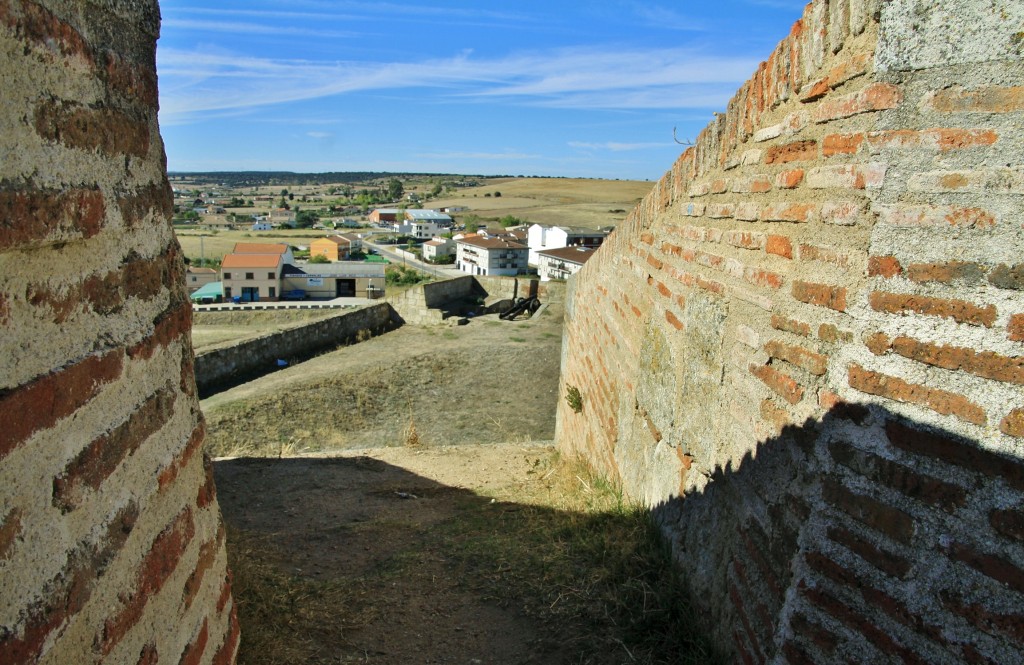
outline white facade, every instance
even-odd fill
[[[408,221],[394,224],[393,228],[396,234],[410,236],[419,239],[428,239],[447,231],[448,227],[436,223],[431,221]]]
[[[527,234],[527,243],[529,247],[529,263],[534,266],[539,265],[538,252],[570,246],[579,245],[594,248],[599,247],[608,233],[597,230],[563,226],[549,226],[538,224],[534,224],[529,227]]]
[[[453,240],[444,238],[437,238],[424,243],[421,248],[424,259],[435,260],[443,256],[450,256],[455,248],[455,243]]]
[[[474,237],[456,241],[456,268],[471,275],[514,276],[528,270],[528,247],[519,243],[497,238]]]
[[[567,279],[580,270],[588,259],[594,254],[596,250],[588,247],[576,246],[578,247],[568,247],[545,251],[538,254],[538,272],[541,281],[560,280]]]

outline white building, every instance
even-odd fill
[[[422,244],[421,248],[424,259],[431,260],[436,260],[442,257],[451,255],[455,250],[455,241],[447,238],[435,238]]]
[[[456,268],[464,272],[474,275],[514,276],[528,270],[528,260],[529,248],[522,244],[505,239],[470,235],[456,241]]]
[[[543,251],[538,253],[538,271],[541,281],[560,280],[566,279],[580,270],[586,262],[596,253],[596,249],[582,246],[572,246]]]
[[[447,232],[448,226],[442,226],[432,221],[407,221],[401,222],[396,222],[393,226],[395,233],[420,239],[426,239],[435,237],[437,235]]]
[[[581,246],[593,248],[599,247],[608,234],[606,231],[602,231],[578,227],[562,226],[549,226],[538,224],[534,224],[529,227],[527,234],[527,243],[529,247],[529,264],[534,265],[539,265],[538,252],[559,248],[574,246]]]

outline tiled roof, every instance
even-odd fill
[[[574,246],[541,251],[537,255],[545,256],[575,263],[582,265],[595,253],[596,249]]]
[[[484,249],[503,249],[526,250],[530,249],[526,245],[516,242],[498,238],[471,237],[467,237],[456,241],[461,244],[465,244]]]
[[[319,238],[313,241],[313,243],[326,241],[331,242],[337,245],[346,245],[351,244],[349,240],[340,236],[329,236],[324,238]]]
[[[222,262],[222,268],[275,268],[279,266],[283,259],[281,255],[277,254],[243,254],[233,253],[225,256]]]

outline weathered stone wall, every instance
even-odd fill
[[[564,301],[565,284],[540,282],[539,280],[507,277],[472,276],[468,275],[424,284],[407,290],[396,296],[387,296],[387,300],[394,308],[404,322],[418,324],[442,323],[448,313],[448,307],[465,299],[480,298],[489,304],[495,301],[537,295],[543,302]]]
[[[210,468],[202,454],[203,426],[195,390],[183,265],[170,225],[171,199],[157,124],[155,46],[160,18],[155,0],[0,0],[0,72],[4,97],[0,109],[0,523],[0,663],[170,662],[231,663],[240,638],[227,576],[224,536]]]
[[[569,286],[561,392],[574,385],[584,397],[581,413],[560,404],[556,436],[563,451],[582,456],[653,507],[720,644],[743,662],[1021,662],[1024,658],[1024,257],[1024,4],[1007,0],[815,0],[776,49]]]
[[[332,349],[340,344],[361,341],[360,335],[373,336],[397,327],[398,322],[390,303],[380,303],[319,320],[302,324],[198,355],[195,360],[196,382],[200,391],[222,384],[230,382],[237,377],[270,371],[278,359],[303,358],[324,350]]]

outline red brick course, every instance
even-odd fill
[[[7,420],[0,430],[0,461],[26,439],[34,433],[51,427],[86,404],[99,393],[103,386],[117,379],[121,374],[124,354],[122,349],[115,349],[102,355],[90,356],[53,373],[43,376],[0,397],[0,411],[7,415]]]
[[[899,378],[864,369],[858,365],[851,365],[849,369],[849,383],[851,387],[866,393],[892,399],[898,401],[921,405],[944,415],[953,415],[968,422],[982,426],[988,421],[984,409],[961,395],[943,390],[911,383]]]

